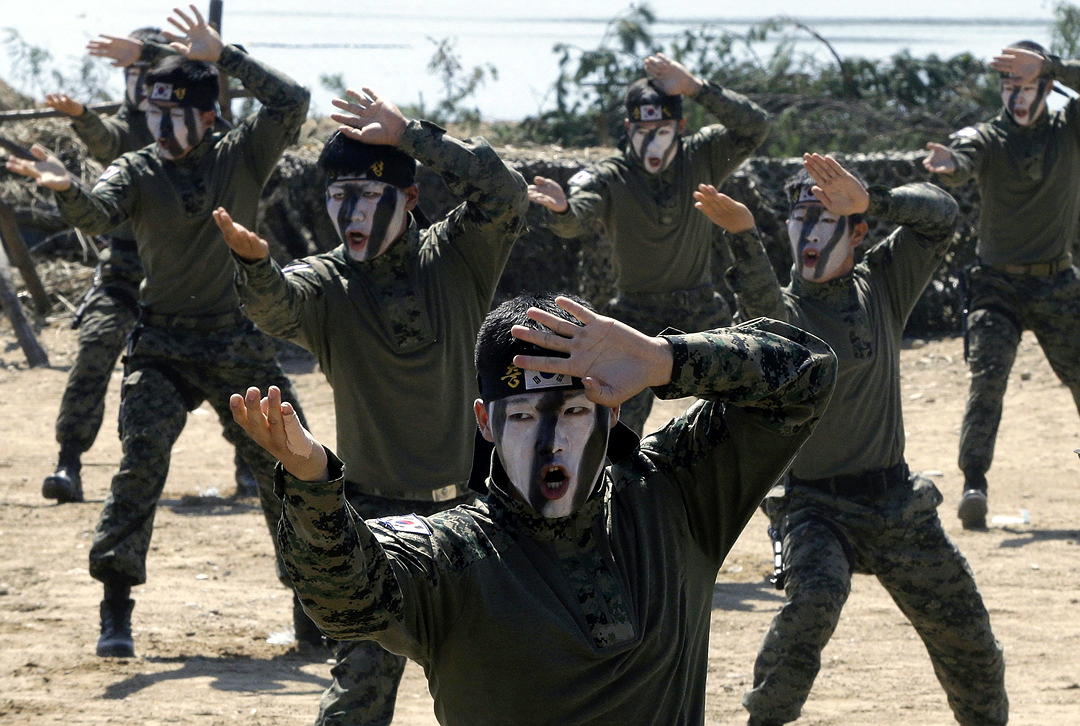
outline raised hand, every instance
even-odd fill
[[[528,184],[527,193],[529,201],[537,203],[555,212],[560,213],[568,210],[568,202],[564,191],[557,181],[540,176],[535,176],[532,184]]]
[[[221,231],[225,241],[236,254],[245,260],[252,261],[263,259],[269,256],[269,244],[253,232],[233,220],[227,211],[222,207],[218,207],[212,214],[214,220]]]
[[[91,56],[111,59],[113,67],[128,67],[139,59],[143,45],[141,41],[128,37],[123,37],[100,34],[97,38],[88,42],[87,51]]]
[[[583,324],[580,326],[533,307],[527,313],[529,318],[544,325],[548,330],[537,330],[519,325],[512,328],[512,336],[556,352],[569,353],[569,358],[517,355],[513,363],[520,368],[544,372],[569,374],[582,379],[588,400],[611,407],[621,404],[647,387],[668,384],[671,378],[673,358],[670,346],[663,338],[650,337],[612,318],[600,315],[565,297],[558,297],[555,302]]]
[[[1031,82],[1038,78],[1042,71],[1044,58],[1040,53],[1020,48],[1006,48],[998,55],[993,58],[990,65],[996,71],[1018,78],[1022,84]]]
[[[208,24],[194,4],[189,6],[193,19],[178,8],[174,8],[174,16],[168,18],[168,22],[178,29],[182,35],[177,35],[167,31],[164,33],[172,48],[189,59],[193,60],[215,62],[219,60],[224,45],[217,31]]]
[[[657,53],[646,58],[644,62],[644,69],[647,75],[651,79],[668,95],[695,95],[702,86],[702,82],[680,63],[667,57],[662,53]]]
[[[281,390],[271,385],[265,398],[261,397],[260,389],[253,387],[248,388],[244,395],[232,394],[230,398],[230,409],[234,419],[248,434],[252,439],[280,461],[286,470],[296,478],[305,481],[325,481],[328,475],[326,451],[302,425],[291,403],[281,401]]]
[[[8,157],[5,168],[14,173],[33,178],[38,185],[56,191],[63,191],[69,189],[72,183],[70,175],[58,158],[48,152],[46,148],[38,144],[34,144],[30,150],[36,161],[12,157]]]
[[[810,190],[824,206],[832,213],[844,216],[865,213],[869,206],[869,196],[863,184],[845,169],[834,158],[816,154],[804,154],[803,160],[804,166],[816,184]]]
[[[748,207],[726,195],[718,192],[714,186],[705,184],[699,184],[698,190],[693,193],[695,201],[694,206],[703,213],[714,223],[730,233],[736,234],[750,230],[755,226],[755,220]]]
[[[85,111],[85,107],[82,103],[63,93],[48,93],[45,98],[45,105],[59,112],[72,117],[80,117]]]
[[[939,143],[930,142],[925,145],[930,152],[922,161],[923,165],[929,172],[939,174],[950,174],[956,171],[956,166],[954,156],[949,148]]]
[[[388,100],[380,97],[371,89],[365,86],[360,93],[351,88],[346,89],[347,99],[338,98],[332,99],[332,104],[347,113],[332,113],[330,118],[342,124],[340,131],[350,138],[369,144],[398,146],[408,121],[398,107]]]

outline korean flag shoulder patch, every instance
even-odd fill
[[[429,527],[421,518],[414,514],[379,518],[375,521],[387,528],[397,532],[427,535],[430,536],[432,533]]]
[[[579,186],[588,182],[593,178],[593,174],[587,169],[581,169],[572,176],[568,181],[568,185],[575,185]]]
[[[976,138],[979,134],[978,129],[972,126],[968,126],[956,131],[950,135],[953,138]]]
[[[120,173],[121,169],[118,165],[110,165],[103,171],[98,180],[98,182],[106,181]]]

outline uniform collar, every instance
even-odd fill
[[[843,303],[848,300],[854,288],[853,281],[854,267],[851,272],[824,282],[815,282],[806,280],[793,266],[790,286],[793,293],[799,297],[829,304]]]
[[[358,261],[349,256],[346,245],[342,243],[336,250],[347,266],[366,271],[372,274],[378,274],[399,272],[405,270],[413,263],[420,248],[420,240],[419,229],[413,216],[409,212],[408,217],[408,225],[402,237],[392,244],[388,250],[372,260]]]

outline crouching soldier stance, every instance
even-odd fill
[[[783,323],[765,321],[698,334],[649,337],[565,298],[527,296],[508,301],[489,314],[478,336],[476,358],[480,395],[473,407],[478,427],[496,446],[483,498],[430,517],[411,515],[364,521],[346,504],[341,463],[306,434],[274,388],[266,400],[253,388],[231,400],[235,419],[283,462],[277,483],[285,507],[279,537],[295,585],[311,617],[333,638],[370,638],[418,662],[426,672],[438,720],[445,724],[703,723],[713,589],[720,564],[768,488],[785,469],[827,403],[834,375],[833,355],[821,341]],[[617,420],[619,404],[649,385],[663,398],[695,395],[704,398],[640,444]]]
[[[931,481],[910,472],[905,461],[899,363],[904,324],[952,240],[958,207],[950,195],[926,183],[870,190],[832,158],[807,153],[803,171],[785,185],[791,206],[787,225],[794,261],[791,284],[782,291],[776,286],[789,322],[823,338],[839,358],[837,384],[828,410],[791,467],[783,497],[769,509],[783,539],[784,587],[787,599],[768,631],[755,663],[753,686],[743,698],[751,726],[774,726],[797,720],[820,668],[820,654],[835,629],[855,572],[875,575],[921,636],[957,721],[968,726],[1006,724],[1008,712],[1002,654],[968,564],[942,527],[936,511],[943,498]],[[698,207],[720,226],[757,244],[754,218],[743,205],[709,188],[698,193]],[[866,214],[876,214],[901,226],[855,264],[854,251],[867,234]]]

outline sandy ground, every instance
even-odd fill
[[[134,592],[137,658],[126,660],[95,657],[100,586],[88,576],[86,559],[91,532],[120,454],[115,428],[119,372],[110,391],[105,428],[83,461],[87,503],[58,506],[40,497],[40,484],[55,462],[54,419],[76,341],[71,331],[55,324],[40,332],[52,366],[30,370],[10,331],[0,334],[0,633],[0,724],[311,724],[321,692],[329,682],[329,664],[302,658],[290,645],[267,642],[290,626],[290,596],[274,579],[269,536],[254,500],[232,503],[207,494],[232,494],[232,456],[209,409],[195,411],[174,451],[173,464],[157,516],[147,584]],[[967,381],[958,339],[915,344],[903,353],[903,380],[911,467],[933,474],[944,494],[942,521],[970,560],[1006,654],[1013,724],[1080,723],[1080,469],[1080,422],[1067,390],[1056,381],[1032,338],[1026,336],[1011,379],[995,468],[990,473],[991,515],[1018,517],[1026,509],[1031,524],[992,525],[989,533],[962,532],[954,513],[962,482],[955,464],[959,425]],[[876,581],[860,575],[833,640],[824,652],[824,666],[799,724],[947,724],[953,721],[920,641]],[[740,702],[760,640],[782,599],[766,580],[772,566],[763,517],[757,515],[728,557],[715,585],[707,723],[745,724]],[[298,372],[294,377],[315,430],[327,443],[334,441],[330,392],[319,371]],[[427,726],[435,723],[421,670],[410,664],[401,688],[396,725]],[[679,410],[671,402],[653,413],[656,421]]]

